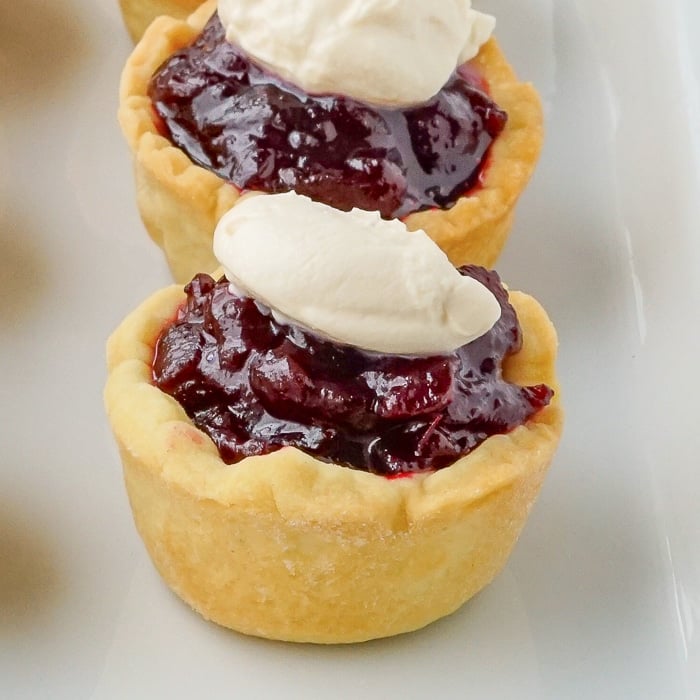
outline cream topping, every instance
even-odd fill
[[[323,0],[218,0],[218,13],[229,41],[238,45],[252,57],[276,73],[310,93],[337,93],[379,105],[404,106],[420,103],[437,93],[457,66],[475,56],[491,34],[495,25],[495,18],[472,9],[470,0]]]
[[[292,192],[273,195],[247,195],[222,217],[214,234],[214,253],[233,286],[270,307],[274,312],[335,342],[383,353],[414,355],[440,354],[449,352],[485,334],[500,317],[500,305],[491,292],[478,281],[460,274],[423,230],[409,232],[400,220],[382,220],[378,213],[355,209],[345,213]]]

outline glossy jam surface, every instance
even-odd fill
[[[409,109],[383,109],[338,95],[311,96],[264,70],[224,38],[222,26],[215,13],[196,42],[172,55],[151,79],[149,90],[159,130],[195,162],[240,188],[276,193],[292,190],[346,211],[354,207],[380,211],[384,217],[400,217],[429,207],[449,207],[476,185],[490,145],[506,125],[506,114],[496,106],[481,88],[479,78],[465,69],[454,73],[443,89],[431,100]]]
[[[521,387],[502,380],[501,360],[521,347],[521,329],[497,274],[477,267],[464,267],[459,270],[480,280],[493,291],[502,307],[502,317],[486,335],[446,356],[412,357],[375,354],[328,342],[297,327],[278,323],[267,308],[250,299],[233,295],[225,278],[216,282],[207,275],[197,275],[186,288],[187,299],[174,322],[163,331],[157,343],[153,363],[153,380],[160,389],[175,397],[195,424],[212,438],[225,462],[233,463],[249,455],[267,454],[284,446],[295,446],[323,460],[390,476],[445,467],[483,442],[489,436],[513,430],[549,403],[553,391],[544,385]]]

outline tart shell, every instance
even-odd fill
[[[165,15],[180,19],[184,19],[200,5],[203,0],[119,0],[120,7],[126,28],[133,41],[137,42],[142,36],[149,24],[158,16]]]
[[[446,469],[395,480],[323,462],[291,447],[226,466],[212,441],[192,424],[178,403],[151,384],[151,362],[156,338],[185,296],[175,285],[152,296],[127,318],[109,340],[105,404],[123,462],[125,480],[136,526],[158,571],[172,590],[207,619],[246,634],[289,641],[323,643],[355,642],[412,631],[454,611],[492,580],[503,567],[519,535],[538,492],[562,431],[562,415],[557,392],[551,404],[522,426],[505,435],[494,436]],[[521,384],[546,383],[558,390],[554,368],[557,343],[554,328],[538,303],[526,294],[510,293],[524,331],[523,350],[507,358],[503,374]]]
[[[193,42],[215,10],[215,0],[208,0],[184,21],[163,16],[153,21],[127,61],[121,76],[119,120],[134,159],[137,203],[145,226],[152,238],[163,250],[175,280],[184,284],[197,272],[216,269],[217,265],[211,250],[213,232],[220,216],[234,204],[240,193],[236,187],[194,163],[156,129],[147,88],[151,76],[170,55]],[[515,205],[530,178],[540,153],[543,135],[543,118],[539,98],[532,85],[519,82],[495,40],[491,38],[472,61],[488,84],[491,96],[508,114],[507,126],[492,145],[488,161],[480,177],[480,186],[458,200],[450,209],[432,209],[408,215],[405,220],[408,229],[422,228],[446,253],[455,266],[470,263],[492,267],[504,246],[512,224]]]

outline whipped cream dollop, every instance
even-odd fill
[[[416,355],[448,353],[486,333],[500,317],[501,307],[491,292],[478,281],[460,274],[423,230],[409,232],[400,220],[382,220],[378,213],[355,209],[345,213],[292,192],[272,195],[248,194],[221,218],[214,235],[214,252],[232,286],[296,323],[336,342],[382,353]]]
[[[470,0],[294,0],[218,0],[218,13],[229,41],[238,45],[252,57],[285,79],[312,93],[336,93],[379,105],[405,106],[423,102],[437,93],[457,66],[475,56],[494,30],[495,18],[472,9]]]

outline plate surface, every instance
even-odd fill
[[[561,334],[560,372],[569,419],[561,449],[515,554],[498,581],[453,616],[412,635],[349,647],[297,646],[244,638],[203,622],[168,592],[153,571],[132,524],[116,453],[103,413],[104,341],[117,322],[147,294],[170,281],[158,250],[149,242],[136,214],[129,158],[116,123],[118,76],[130,48],[115,0],[29,0],[0,4],[0,159],[0,330],[2,458],[0,473],[0,696],[7,698],[191,698],[203,694],[240,697],[331,698],[499,698],[541,699],[700,698],[700,469],[698,419],[700,324],[699,168],[700,160],[700,13],[694,0],[530,0],[484,0],[473,4],[498,16],[498,36],[521,76],[536,82],[546,106],[548,133],[541,164],[519,210],[517,225],[498,269],[511,286],[534,293],[549,310]]]

